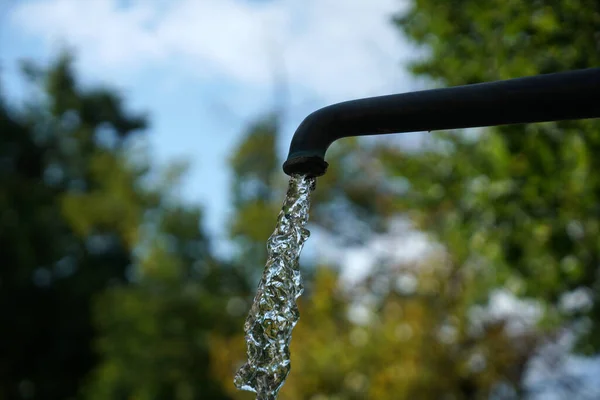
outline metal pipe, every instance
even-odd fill
[[[306,174],[319,177],[325,173],[328,165],[324,159],[327,149],[334,141],[344,137],[479,127],[513,124],[594,118],[600,118],[600,68],[587,69],[492,82],[354,100],[327,106],[312,113],[300,124],[293,137],[287,159],[283,165],[285,174]]]

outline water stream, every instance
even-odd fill
[[[310,233],[305,227],[307,222],[310,204],[310,195],[315,186],[315,178],[308,178],[304,176],[291,176],[287,194],[274,231],[267,243],[268,256],[264,272],[244,327],[246,338],[248,360],[237,373],[234,382],[239,389],[257,392],[256,400],[275,400],[290,370],[290,357],[289,346],[292,330],[300,317],[295,300],[304,292],[298,262],[302,248]]]

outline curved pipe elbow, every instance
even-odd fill
[[[284,172],[289,175],[296,174],[307,174],[313,176],[321,176],[327,171],[328,164],[324,159],[326,151],[337,137],[334,131],[339,130],[339,124],[335,124],[338,119],[336,115],[336,105],[332,105],[320,109],[309,114],[302,122],[297,129],[292,139],[290,150],[287,160],[283,165]]]
[[[600,67],[573,71],[500,81],[353,100],[328,106],[311,113],[300,125],[294,134],[287,159],[282,167],[287,175],[300,174],[319,176],[326,172],[327,164],[324,159],[328,147],[335,141],[343,137],[466,128],[590,118],[600,118]]]

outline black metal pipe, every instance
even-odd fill
[[[592,118],[600,118],[600,68],[588,69],[492,82],[354,100],[327,106],[312,113],[300,124],[293,137],[287,159],[283,165],[285,174],[304,174],[319,176],[325,173],[328,165],[324,158],[327,149],[334,141],[344,137],[491,126],[513,124]]]

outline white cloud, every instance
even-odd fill
[[[35,49],[18,48],[16,54],[39,60],[53,54],[57,45],[67,43],[77,50],[78,75],[83,81],[106,82],[126,90],[130,101],[137,107],[151,110],[154,133],[151,137],[158,159],[169,160],[185,156],[203,163],[194,162],[186,189],[186,196],[207,205],[207,223],[213,233],[223,237],[228,200],[227,159],[245,120],[271,105],[275,71],[283,64],[288,92],[284,138],[280,143],[282,155],[287,151],[287,139],[308,113],[329,103],[411,89],[399,62],[405,57],[407,47],[390,22],[391,15],[401,9],[406,0],[128,0],[125,8],[125,0],[20,0],[9,10],[4,27],[16,43],[35,43]],[[189,104],[180,112],[165,108],[164,98]]]
[[[163,56],[163,43],[144,27],[153,18],[153,10],[146,7],[140,6],[124,9],[119,9],[114,1],[94,0],[85,1],[57,0],[48,1],[29,1],[18,4],[12,11],[11,18],[14,25],[26,33],[43,38],[48,45],[58,41],[74,45],[85,58],[100,69],[107,68],[133,68],[150,59]]]
[[[387,265],[394,267],[401,265],[405,268],[414,267],[420,267],[419,260],[436,249],[434,245],[425,235],[415,230],[407,220],[400,218],[391,222],[386,233],[375,235],[361,246],[349,247],[337,244],[334,239],[326,233],[318,230],[314,231],[316,251],[321,262],[325,264],[338,265],[342,267],[341,279],[344,285],[351,286],[359,282],[373,272],[373,267]],[[397,284],[400,290],[413,291],[415,282],[410,273],[399,277]]]
[[[150,65],[175,67],[187,74],[205,79],[228,79],[239,85],[259,86],[273,84],[274,63],[285,63],[287,78],[291,86],[327,101],[334,101],[394,91],[393,84],[403,77],[399,62],[404,45],[389,21],[392,14],[402,8],[403,0],[277,0],[260,2],[247,0],[175,0],[170,2],[157,0],[135,1],[127,7],[120,7],[117,0],[57,0],[31,1],[18,4],[10,15],[13,26],[25,33],[43,38],[50,44],[60,41],[69,43],[78,49],[82,64],[86,69],[103,74],[135,73]]]

